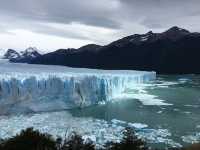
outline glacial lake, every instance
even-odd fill
[[[91,106],[86,108],[55,112],[47,112],[24,115],[4,116],[0,116],[0,137],[8,137],[14,135],[24,129],[31,126],[43,132],[47,132],[56,136],[64,136],[71,131],[74,130],[83,135],[85,139],[89,138],[100,145],[107,140],[119,140],[122,134],[124,127],[128,126],[133,127],[138,135],[147,140],[150,145],[158,147],[177,147],[200,141],[200,76],[194,75],[178,75],[174,76],[164,75],[162,76],[158,76],[156,80],[142,85],[138,85],[130,89],[127,89],[122,96],[106,104]]]
[[[134,94],[138,99],[130,99],[132,98],[123,99],[103,105],[94,106],[83,109],[77,109],[70,111],[74,116],[83,117],[91,117],[105,120],[110,121],[114,118],[118,120],[134,123],[141,123],[146,125],[151,129],[166,129],[169,135],[168,138],[173,140],[176,144],[185,145],[191,143],[200,141],[200,76],[192,75],[169,76],[165,75],[166,76],[158,76],[157,80],[142,87],[138,87],[128,90],[126,94]],[[166,145],[167,141],[166,140],[164,145],[162,142],[157,144],[158,147]],[[145,101],[151,101],[148,103]]]

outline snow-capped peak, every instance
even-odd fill
[[[16,59],[20,57],[20,54],[14,50],[12,49],[8,49],[7,51],[3,56],[4,59]]]
[[[8,59],[13,61],[13,60],[17,61],[15,60],[19,61],[17,60],[29,60],[35,58],[39,56],[40,56],[42,55],[38,52],[37,48],[34,47],[30,47],[25,50],[20,52],[18,52],[12,49],[8,49],[7,52],[5,52],[2,56],[3,59]]]
[[[25,50],[25,51],[31,53],[39,50],[35,47],[30,47]]]
[[[20,53],[22,58],[27,57],[29,57],[34,58],[39,56],[41,54],[38,53],[38,49],[34,47],[30,47],[28,48],[24,51],[21,51]]]

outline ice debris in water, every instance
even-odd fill
[[[34,129],[38,129],[42,132],[51,134],[55,136],[63,137],[68,136],[74,131],[83,136],[84,139],[93,141],[97,147],[101,147],[105,143],[108,141],[121,141],[125,127],[129,125],[134,128],[138,136],[145,139],[151,143],[165,143],[172,146],[179,145],[170,139],[171,134],[168,130],[164,129],[148,129],[148,125],[136,123],[131,123],[133,124],[127,122],[114,119],[110,122],[102,120],[90,118],[82,118],[74,117],[66,111],[62,112],[56,112],[25,115],[13,116],[0,116],[0,138],[7,138],[15,135],[23,129],[30,127],[34,127]]]
[[[135,99],[136,99],[142,103],[144,105],[153,106],[151,105],[162,106],[169,106],[174,105],[170,103],[166,103],[165,100],[159,98],[159,97],[148,92],[148,89],[155,88],[160,85],[158,84],[150,84],[140,83],[142,84],[137,84],[137,86],[133,86],[130,88],[126,90],[127,91],[123,93],[118,96],[118,98]]]
[[[199,143],[200,139],[200,133],[195,133],[192,135],[188,135],[182,136],[182,140],[187,143]]]

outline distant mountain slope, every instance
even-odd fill
[[[20,57],[20,54],[16,51],[12,49],[8,49],[6,53],[3,55],[3,59],[16,59]]]
[[[96,63],[96,55],[99,48],[100,50],[101,46],[92,44],[90,44],[77,49],[60,49],[54,52],[49,53],[36,58],[31,61],[31,63],[42,64],[47,64],[60,65],[64,65],[74,67],[85,67],[90,68],[88,67],[95,68],[93,62]]]
[[[41,64],[66,65],[66,66],[77,67],[97,68],[104,69],[120,69],[143,70],[153,70],[159,73],[166,74],[183,74],[200,73],[200,33],[192,33],[184,29],[173,27],[168,30],[162,33],[157,33],[149,32],[145,34],[137,34],[126,37],[111,43],[111,44],[104,46],[93,45],[89,45],[76,49],[60,50],[37,57],[31,60],[30,63]]]
[[[3,57],[4,59],[8,59],[13,62],[29,62],[33,59],[37,57],[41,56],[41,55],[36,48],[30,47],[25,50],[20,52],[16,52],[18,51],[12,49],[8,49],[6,53],[5,53]]]

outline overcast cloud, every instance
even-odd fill
[[[41,49],[50,51],[58,48],[79,47],[86,44],[93,43],[104,45],[112,41],[127,35],[138,33],[144,33],[152,30],[155,32],[161,32],[175,25],[193,31],[200,32],[200,0],[56,0],[0,0],[0,48],[6,48],[23,49],[29,46],[35,46]]]

